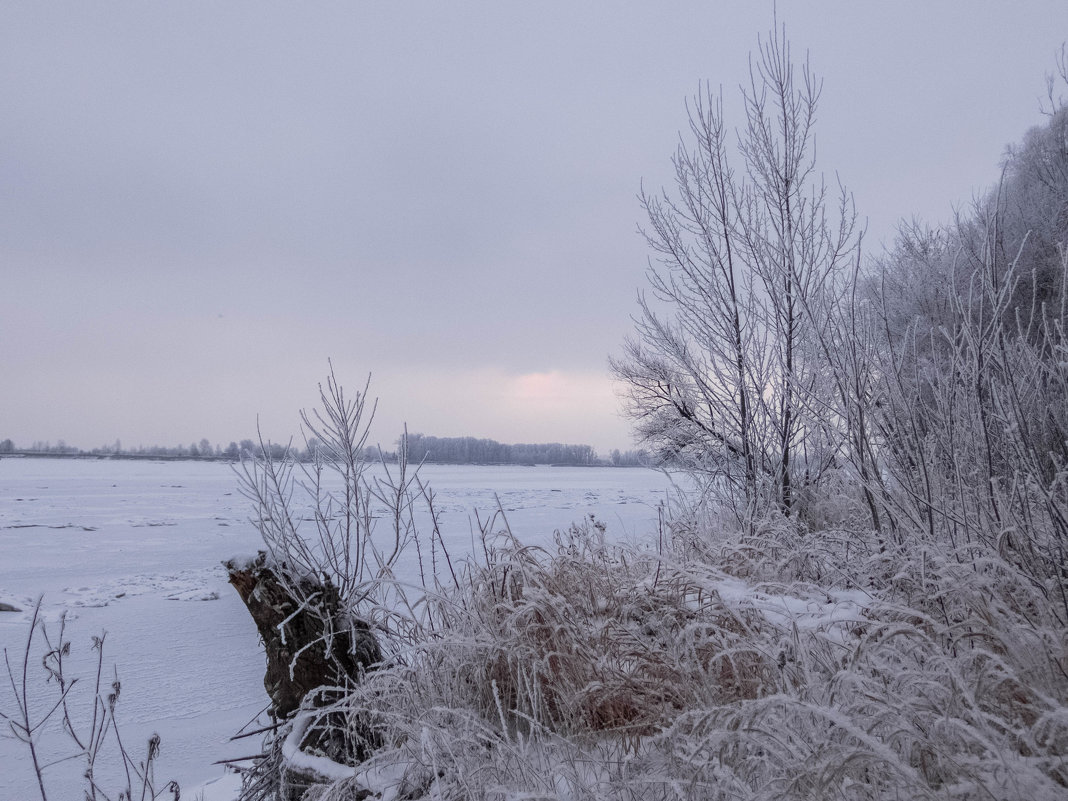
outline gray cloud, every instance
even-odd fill
[[[369,369],[382,377],[382,396],[417,393],[393,401],[422,430],[449,429],[449,410],[435,405],[435,395],[483,402],[460,385],[420,393],[415,375],[442,383],[560,371],[585,388],[628,329],[647,254],[636,232],[638,188],[670,181],[669,160],[685,121],[684,99],[704,78],[732,93],[746,75],[746,55],[771,19],[771,4],[726,9],[717,4],[327,4],[280,6],[235,2],[223,4],[8,4],[0,14],[0,252],[5,310],[0,319],[0,434],[21,441],[62,437],[87,447],[114,439],[175,441],[243,437],[260,411],[289,432],[331,355],[356,384]],[[1000,150],[1038,120],[1037,99],[1057,45],[1060,2],[1035,2],[965,14],[961,4],[901,3],[876,7],[839,2],[779,5],[797,49],[810,48],[815,69],[827,79],[818,136],[822,166],[852,187],[875,240],[889,238],[896,218],[918,213],[937,220],[995,178]],[[571,412],[596,444],[626,444],[625,425],[571,396]],[[518,416],[513,431],[500,413],[501,388],[493,411],[494,430],[464,432],[515,440],[527,438]],[[565,423],[561,404],[544,402],[546,419]]]

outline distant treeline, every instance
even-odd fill
[[[590,445],[569,445],[557,443],[533,444],[504,444],[491,439],[481,439],[470,437],[438,437],[419,434],[409,434],[407,443],[409,460],[417,462],[423,461],[454,464],[537,464],[590,465],[603,464]]]
[[[139,446],[135,448],[124,448],[118,440],[111,444],[87,450],[72,446],[61,440],[54,444],[47,441],[34,441],[29,447],[19,447],[10,439],[2,439],[0,443],[0,455],[18,455],[68,457],[84,456],[134,458],[206,459],[237,460],[242,454],[259,452],[260,446],[248,438],[239,442],[231,441],[228,445],[212,444],[207,438],[187,445],[163,446]],[[271,445],[272,455],[281,456],[285,451],[285,447]]]
[[[534,444],[503,444],[493,440],[468,437],[438,437],[410,433],[407,439],[408,461],[450,464],[544,464],[586,466],[649,466],[651,462],[646,451],[611,451],[606,458],[600,458],[591,446],[554,443]],[[282,458],[287,454],[301,461],[310,461],[319,443],[314,438],[303,445],[268,442],[262,445],[250,439],[213,445],[207,438],[188,445],[123,447],[120,441],[89,450],[83,450],[60,441],[55,443],[36,441],[28,447],[20,448],[10,439],[0,440],[0,455],[177,459],[220,460],[236,461],[243,456],[258,456],[266,447],[273,458]],[[376,446],[367,446],[363,456],[369,461],[397,462],[398,451],[385,451]],[[403,437],[397,440],[397,449],[401,447]]]

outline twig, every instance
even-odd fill
[[[250,731],[237,733],[229,738],[232,741],[257,735],[276,730],[282,726],[284,722],[278,722],[273,724]]]
[[[260,754],[236,758],[223,759],[214,761],[212,764],[229,764],[239,762],[261,759],[265,758],[267,755],[265,752]]]

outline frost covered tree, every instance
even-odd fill
[[[842,188],[832,194],[816,169],[812,134],[822,84],[805,63],[796,67],[783,29],[775,28],[752,59],[748,84],[741,89],[746,117],[735,142],[726,122],[721,98],[706,85],[689,105],[689,141],[682,140],[674,156],[675,190],[640,195],[649,223],[642,231],[653,253],[648,273],[652,297],[642,294],[636,336],[626,343],[623,356],[612,361],[613,371],[627,389],[628,410],[643,443],[727,489],[727,498],[750,512],[776,508],[788,516],[794,512],[802,486],[814,487],[836,459],[843,439],[833,383],[827,380],[826,343],[819,340],[836,308],[835,295],[855,262],[859,241],[851,198]]]
[[[925,539],[954,549],[980,546],[995,552],[1043,589],[1060,618],[1068,621],[1068,492],[1068,339],[1068,108],[1062,103],[1051,112],[1048,124],[1029,131],[1020,147],[1009,149],[1000,183],[948,226],[933,229],[917,223],[901,228],[895,249],[880,262],[872,292],[881,342],[875,353],[880,403],[876,417],[884,474],[898,491],[886,496],[894,516]]]

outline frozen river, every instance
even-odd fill
[[[248,519],[250,503],[240,495],[231,466],[213,462],[0,458],[0,601],[26,611],[0,613],[0,643],[18,670],[34,600],[43,595],[43,615],[51,622],[67,611],[74,669],[89,678],[91,637],[106,631],[106,664],[115,663],[123,686],[117,715],[131,751],[138,755],[153,731],[163,738],[156,778],[173,778],[188,788],[221,774],[215,760],[256,752],[256,738],[231,743],[228,738],[268,703],[262,685],[264,661],[251,618],[227,583],[221,561],[237,553],[254,553],[261,541]],[[657,505],[667,497],[671,482],[662,473],[641,469],[541,467],[478,467],[426,465],[421,473],[436,492],[444,536],[454,559],[471,551],[473,513],[493,513],[499,500],[514,534],[527,543],[550,543],[553,531],[593,513],[615,538],[651,536],[656,527]],[[0,801],[18,801],[39,797],[24,746],[0,736]],[[79,798],[80,764],[70,761],[50,768],[45,775],[52,798]],[[6,676],[0,666],[0,712],[15,710]],[[57,757],[58,733],[52,732],[49,746]]]

